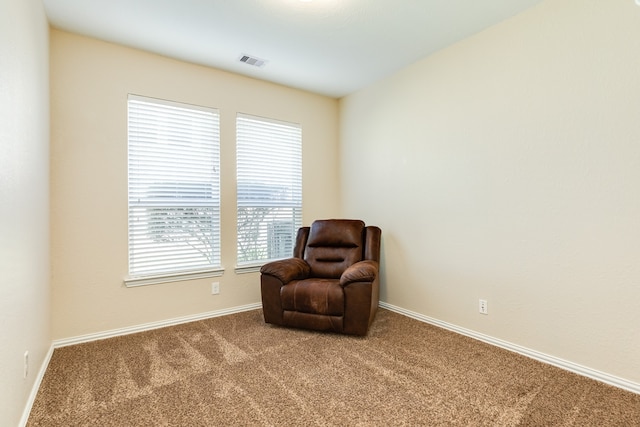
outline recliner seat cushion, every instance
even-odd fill
[[[281,288],[281,300],[283,310],[323,315],[340,316],[344,314],[344,292],[337,279],[304,279],[306,280],[293,281]]]

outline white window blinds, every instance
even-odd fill
[[[292,256],[296,233],[302,222],[302,134],[299,124],[286,123],[242,114],[238,114],[236,123],[237,139],[237,262],[238,266],[257,264],[270,260],[283,258]]]
[[[207,270],[220,267],[220,244],[219,115],[218,110],[129,95],[128,101],[128,200],[129,274],[133,277]]]

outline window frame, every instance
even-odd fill
[[[236,117],[236,259],[235,273],[247,273],[259,271],[262,265],[268,262],[293,256],[297,230],[302,226],[303,208],[303,140],[301,124],[237,112]],[[241,150],[258,151],[263,154],[261,166],[269,151],[288,150],[289,153],[280,152],[275,154],[294,162],[289,165],[296,172],[287,183],[291,187],[286,189],[287,196],[280,196],[280,199],[290,197],[288,202],[277,201],[270,205],[278,209],[292,209],[292,215],[280,218],[291,223],[291,233],[286,236],[291,245],[285,256],[271,257],[241,261],[240,246],[240,210],[242,206],[247,207],[247,199],[242,197],[241,191],[248,189],[247,184],[243,190],[242,180],[246,182],[252,173],[242,169],[248,160],[242,158]],[[270,223],[264,222],[267,228],[266,247],[261,249],[269,252],[269,233],[278,223],[278,212],[275,217]],[[255,137],[253,141],[247,141],[247,135],[251,130],[259,132],[259,127],[269,128],[268,135],[262,134]],[[256,182],[258,189],[254,187],[252,191],[265,193],[278,187],[273,185],[269,186],[263,182]],[[285,132],[283,139],[278,141],[270,148],[265,145],[276,141],[273,135]],[[247,130],[248,122],[258,123],[257,128]],[[289,142],[294,145],[285,147],[282,141]],[[264,144],[259,147],[252,147],[252,144]],[[287,177],[284,175],[278,178],[287,181]],[[279,237],[271,235],[276,241]],[[260,200],[258,195],[255,200]]]
[[[125,287],[131,287],[220,276],[225,272],[222,266],[220,157],[221,151],[220,124],[220,113],[218,109],[132,94],[127,95],[127,186],[128,236],[127,243],[128,265],[128,276],[124,278]],[[144,168],[135,169],[132,165],[132,145],[138,148],[145,143],[140,142],[141,136],[132,137],[132,104],[146,103],[158,108],[169,107],[164,112],[174,120],[178,114],[178,110],[189,111],[197,115],[210,115],[213,122],[209,123],[213,146],[207,149],[212,171],[202,172],[193,180],[184,178],[185,171],[193,171],[191,162],[173,169],[173,175],[162,179],[154,178],[148,186],[156,185],[161,188],[142,194],[154,200],[131,205],[145,175],[139,171]],[[160,240],[172,244],[183,243],[187,246],[194,246],[189,242],[196,238],[192,234],[193,223],[199,221],[200,215],[198,208],[203,207],[212,213],[204,213],[207,222],[203,234],[210,233],[207,241],[203,244],[207,250],[211,250],[213,261],[207,265],[199,265],[194,268],[176,268],[170,269],[142,272],[132,269],[132,260],[136,233],[139,240],[153,240],[145,230],[146,237],[140,237],[141,233],[134,231],[136,226],[130,222],[136,217],[132,212],[136,209],[152,209],[157,204],[166,215],[176,212],[184,212],[184,219],[178,214],[179,227],[185,227],[184,223],[188,224],[182,234],[187,233],[189,237],[177,238],[173,241],[163,235]],[[168,184],[174,181],[176,189],[183,190],[172,196],[159,196]],[[146,212],[138,217],[147,228],[154,224],[153,213]],[[179,257],[182,253],[180,249],[166,251],[167,256]],[[196,144],[190,139],[187,143],[193,159]],[[158,134],[149,139],[153,145],[162,139]],[[156,147],[150,149],[148,155],[157,155]],[[167,124],[158,125],[152,130],[159,132],[158,128],[168,126]],[[171,116],[169,109],[176,109],[176,116]],[[132,178],[132,171],[136,171],[139,176]],[[169,233],[166,228],[160,228],[162,233]],[[196,226],[201,230],[202,222]],[[187,255],[196,260],[192,253]],[[160,165],[158,170],[165,172]],[[212,203],[201,203],[208,200]],[[177,136],[173,132],[169,136]],[[158,205],[158,198],[162,199]],[[131,140],[137,138],[137,142]]]

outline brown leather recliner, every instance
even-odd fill
[[[261,287],[263,311],[265,322],[278,325],[356,335],[365,335],[376,314],[379,300],[379,272],[381,229],[374,226],[366,226],[361,220],[317,220],[309,227],[303,227],[298,230],[293,258],[271,262],[261,267]]]

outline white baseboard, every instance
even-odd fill
[[[247,305],[230,308],[181,317],[122,328],[68,338],[53,341],[53,348],[58,348],[92,341],[131,334],[185,323],[216,317],[257,309],[262,307],[261,302]]]
[[[640,395],[640,384],[599,371],[568,361],[508,342],[442,321],[380,301],[379,306],[389,310],[423,322],[449,330],[507,350],[515,352],[525,356],[598,381],[635,393]]]
[[[20,421],[19,426],[22,427],[26,426],[32,408],[36,398],[37,394],[54,351],[54,347],[55,346],[51,345],[41,365],[36,378],[33,385],[22,415]]]

